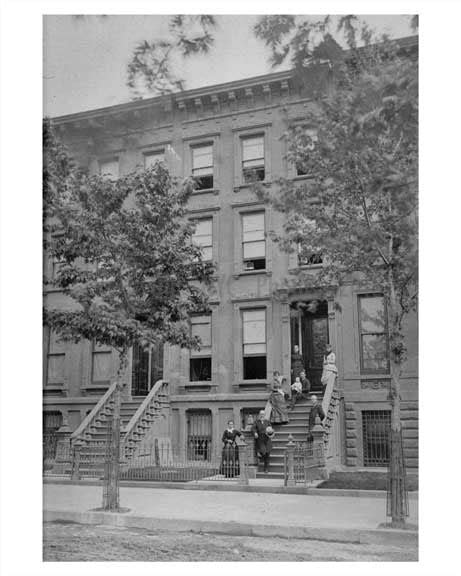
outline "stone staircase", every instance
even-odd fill
[[[283,478],[284,474],[284,455],[290,434],[295,442],[306,442],[308,430],[308,422],[310,410],[312,404],[311,400],[304,399],[297,402],[293,410],[289,412],[289,423],[285,424],[274,424],[273,426],[275,433],[272,443],[272,449],[269,462],[269,469],[268,473],[262,473],[262,464],[258,464],[257,478]],[[321,396],[317,397],[321,402]]]
[[[103,461],[107,450],[108,428],[108,420],[107,416],[103,411],[86,430],[84,436],[85,443],[80,447],[80,463],[79,470],[81,476],[102,476],[104,468]],[[130,399],[128,400],[122,400],[120,408],[121,421],[120,426],[121,431],[120,436],[121,444],[125,436],[125,430],[127,426],[140,406],[142,399]],[[107,408],[108,413],[112,408],[112,402],[109,402]]]

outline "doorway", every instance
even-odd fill
[[[158,380],[163,378],[163,342],[152,346],[148,349],[143,348],[137,344],[134,345],[132,351],[132,381],[131,392],[132,396],[146,396],[152,387]]]
[[[307,377],[311,384],[311,392],[322,392],[321,378],[323,369],[323,363],[325,348],[329,340],[328,317],[328,305],[326,300],[311,300],[309,301],[303,301],[293,302],[290,307],[291,341],[291,347],[297,344],[300,348]]]

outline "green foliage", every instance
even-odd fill
[[[210,282],[212,267],[202,261],[200,249],[192,243],[193,224],[186,218],[186,204],[193,187],[192,181],[181,183],[171,177],[163,164],[158,164],[146,171],[132,173],[117,180],[66,170],[57,171],[52,160],[46,164],[46,170],[53,175],[53,187],[60,192],[48,196],[47,211],[50,221],[46,250],[60,265],[52,283],[70,297],[74,305],[66,308],[47,305],[44,321],[67,340],[78,341],[84,338],[112,346],[124,353],[136,341],[146,345],[161,340],[187,347],[199,347],[198,338],[191,338],[188,319],[191,314],[207,309],[206,285]],[[48,126],[47,137],[54,147],[45,150],[45,159],[53,158],[53,149],[59,146],[50,135]],[[65,161],[57,163],[61,167],[68,167]]]
[[[318,44],[308,42],[313,31],[321,31],[326,21],[301,23],[292,34],[288,49],[296,65],[299,80],[307,84],[315,75],[323,77],[327,89],[299,124],[287,130],[288,160],[309,176],[302,182],[280,178],[276,191],[268,193],[260,187],[259,193],[285,215],[284,235],[275,238],[287,252],[299,245],[302,257],[321,253],[323,258],[321,270],[307,272],[301,269],[296,281],[305,286],[336,286],[353,281],[384,293],[388,300],[389,322],[393,360],[399,365],[405,358],[405,348],[402,330],[402,320],[408,312],[415,309],[417,300],[417,186],[418,164],[418,71],[414,54],[400,48],[398,43],[388,41],[378,42],[356,17],[348,16],[340,19],[338,26],[344,33],[350,49],[339,58],[335,47],[329,59],[329,45],[331,37],[325,28]]]
[[[182,90],[184,86],[183,81],[175,74],[174,69],[175,58],[180,57],[186,58],[194,55],[207,54],[214,42],[214,38],[211,32],[216,25],[215,17],[209,15],[177,15],[171,17],[169,26],[170,38],[158,40],[140,42],[135,48],[128,66],[128,85],[138,97],[146,93],[153,95],[160,95]]]

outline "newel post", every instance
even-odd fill
[[[315,420],[315,424],[311,431],[312,436],[313,440],[313,457],[317,464],[320,476],[323,479],[328,479],[328,472],[326,468],[326,463],[324,446],[325,432],[324,428],[318,415]]]
[[[294,457],[295,445],[294,440],[292,435],[290,434],[288,438],[288,442],[286,446],[287,468],[287,472],[286,487],[292,487],[296,485],[294,470]]]
[[[57,439],[55,461],[53,467],[53,473],[64,474],[68,473],[69,468],[71,465],[71,451],[70,440],[71,432],[66,414],[63,414],[62,424],[56,433]]]
[[[247,449],[247,445],[245,441],[241,439],[241,443],[238,444],[239,456],[240,472],[238,482],[239,485],[248,485],[249,483],[247,466],[248,460]]]

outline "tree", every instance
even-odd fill
[[[134,49],[127,68],[128,80],[127,85],[133,92],[135,97],[141,97],[145,94],[158,95],[184,90],[184,82],[174,71],[175,63],[178,58],[187,58],[191,56],[208,53],[214,42],[212,31],[216,26],[216,20],[214,16],[208,15],[175,15],[170,18],[169,23],[170,38],[140,41]]]
[[[199,339],[190,335],[189,318],[192,313],[207,309],[207,286],[210,282],[212,267],[202,261],[200,248],[191,242],[194,226],[186,217],[186,205],[194,184],[190,179],[182,183],[170,176],[162,162],[145,171],[135,172],[116,180],[101,176],[89,176],[74,167],[62,145],[55,138],[49,124],[44,122],[44,190],[46,222],[45,229],[45,248],[50,257],[60,264],[55,276],[50,282],[61,289],[73,305],[58,309],[48,302],[45,307],[44,320],[63,340],[77,342],[85,339],[113,347],[119,354],[115,416],[119,414],[120,392],[129,349],[135,342],[146,347],[161,340],[184,347],[198,348],[200,344]],[[114,429],[120,423],[114,418]]]
[[[403,321],[417,307],[417,206],[418,144],[418,77],[417,64],[411,49],[382,37],[378,38],[354,16],[340,17],[338,28],[345,33],[348,51],[341,51],[329,32],[331,23],[329,18],[313,22],[307,21],[296,24],[292,17],[266,16],[258,22],[254,32],[272,49],[272,63],[279,64],[290,54],[299,82],[308,84],[315,80],[324,90],[311,111],[306,113],[302,124],[287,130],[288,158],[301,173],[311,176],[305,185],[281,178],[275,193],[268,193],[259,186],[259,193],[285,215],[284,233],[278,239],[285,251],[299,245],[301,257],[323,257],[323,268],[317,273],[300,272],[297,281],[306,286],[339,286],[352,282],[383,293],[387,306],[390,358],[391,441],[393,446],[390,469],[393,524],[401,524],[405,517],[403,496],[405,481],[403,474],[400,409],[400,376],[407,356]]]

